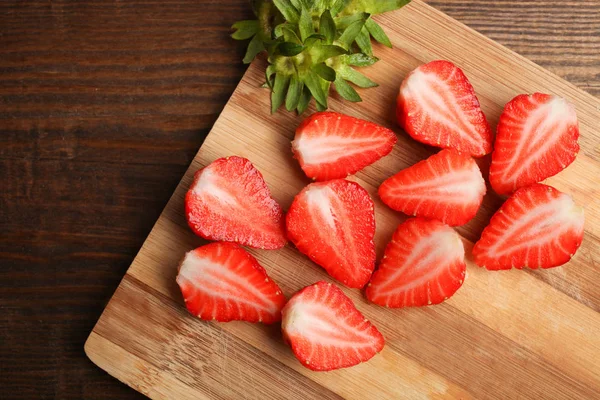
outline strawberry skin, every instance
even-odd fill
[[[300,251],[305,254],[313,261],[324,268],[331,276],[351,288],[362,288],[368,281],[374,269],[376,256],[374,240],[375,228],[374,205],[367,191],[355,182],[340,179],[331,181],[310,184],[295,197],[286,218],[286,224],[288,237]]]
[[[295,139],[292,143],[292,150],[306,175],[316,181],[323,181],[342,178],[352,175],[390,153],[397,140],[395,134],[390,130],[370,122],[334,112],[318,112],[305,119],[296,130]]]
[[[271,280],[255,258],[237,244],[224,242],[217,242],[200,247],[187,253],[181,263],[176,280],[181,290],[186,306],[190,313],[204,320],[216,320],[222,322],[237,320],[269,324],[279,321],[281,317],[281,312],[286,300],[277,284]]]
[[[315,371],[327,371],[354,366],[370,359],[383,349],[385,341],[381,333],[355,307],[351,300],[345,295],[341,289],[330,283],[320,281],[301,290],[291,298],[282,311],[282,330],[284,339],[291,347],[298,360],[306,367]]]
[[[198,235],[209,240],[235,242],[251,247],[265,249],[278,249],[286,244],[284,215],[281,206],[274,200],[260,172],[245,158],[233,156],[219,159],[197,172],[185,199],[185,209],[188,225]]]
[[[374,274],[366,290],[366,296],[372,302],[379,305],[394,308],[423,306],[441,303],[452,296],[463,284],[465,277],[466,270],[464,246],[458,234],[451,228],[438,221],[419,218],[412,218],[399,225],[385,251],[384,256],[377,270]]]
[[[574,107],[562,98],[545,94],[536,93],[532,95],[519,95],[506,105],[499,121],[489,177],[493,189],[499,194],[509,194],[521,187],[540,182],[560,172],[574,161],[579,151],[578,139],[579,135],[578,119]]]
[[[584,216],[583,209],[577,206],[571,197],[552,187],[541,184],[535,184],[516,191],[501,207],[491,219],[490,223],[483,231],[480,239],[473,248],[474,259],[477,264],[490,270],[504,270],[514,268],[520,269],[528,267],[533,269],[557,267],[568,262],[580,246],[583,238],[584,226]]]
[[[486,186],[480,170],[474,160],[469,156],[450,149],[446,149],[402,171],[383,182],[379,189],[379,194],[383,202],[391,208],[409,215],[435,219],[452,226],[464,225],[475,216],[481,204],[486,191]]]
[[[461,69],[450,62],[439,60],[422,65],[410,73],[401,85],[397,106],[397,114],[398,122],[411,137],[418,141],[435,147],[452,148],[476,157],[484,156],[492,151],[492,132],[478,101],[474,89]]]

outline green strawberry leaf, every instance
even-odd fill
[[[341,78],[337,78],[335,82],[335,88],[339,95],[346,100],[353,102],[361,102],[362,100],[360,96],[353,87],[350,86],[346,81]]]
[[[304,113],[308,107],[309,104],[312,97],[311,93],[307,86],[304,86],[298,105],[297,110],[298,114],[300,115]]]
[[[298,10],[302,10],[301,9],[303,5],[303,0],[290,0],[290,1],[294,7]]]
[[[371,40],[369,32],[365,26],[364,25],[360,32],[356,38],[356,42],[358,46],[365,55],[371,56],[373,55],[373,51],[371,43]]]
[[[323,63],[316,65],[312,67],[313,71],[318,74],[321,78],[327,81],[332,82],[336,80],[336,72],[332,68],[328,66]]]
[[[278,45],[278,50],[280,54],[284,56],[289,57],[295,56],[301,53],[305,48],[303,45],[295,43],[289,42],[283,42]]]
[[[379,59],[374,56],[369,56],[365,54],[361,53],[356,53],[350,55],[346,58],[348,65],[362,67],[370,66],[376,63]]]
[[[313,62],[316,64],[322,63],[330,58],[339,56],[348,53],[348,51],[342,47],[334,45],[323,45],[312,48]]]
[[[334,21],[329,10],[326,10],[321,16],[320,20],[319,33],[323,35],[326,39],[326,44],[331,45],[335,39],[336,35],[336,26]]]
[[[273,65],[269,65],[266,69],[265,73],[266,81],[267,86],[272,90],[273,90],[273,83],[271,77],[272,75],[276,73],[276,67]]]
[[[292,76],[290,81],[285,104],[287,110],[290,111],[294,110],[298,107],[301,96],[304,86],[303,82],[300,81],[298,75],[296,74]]]
[[[260,39],[259,35],[255,35],[249,43],[243,62],[244,64],[248,64],[252,62],[256,56],[258,54],[265,49],[263,41]]]
[[[372,14],[380,14],[389,11],[395,10],[400,8],[410,3],[410,0],[353,0],[358,3],[356,9]]]
[[[296,33],[297,25],[288,23],[284,23],[276,26],[274,30],[275,36],[277,38],[283,38],[287,42],[291,42],[299,44],[302,44],[302,42]]]
[[[309,10],[305,7],[303,7],[300,16],[299,25],[300,37],[303,43],[305,42],[308,37],[315,33],[313,21],[312,16]]]
[[[273,89],[271,96],[271,113],[274,114],[279,108],[282,105],[285,98],[286,90],[290,77],[289,75],[285,75],[278,73],[280,74],[276,74]]]
[[[359,72],[348,66],[343,66],[336,71],[342,78],[353,83],[358,86],[363,88],[375,87],[379,85],[377,84]]]
[[[321,78],[313,71],[309,71],[306,75],[304,81],[310,92],[317,102],[323,105],[327,106],[327,97],[322,87],[320,82]]]
[[[366,21],[365,26],[372,37],[378,42],[386,46],[387,47],[392,48],[392,44],[389,38],[380,25],[375,22],[371,17]]]
[[[354,14],[336,18],[335,20],[336,24],[338,30],[344,31],[346,29],[353,23],[357,21],[365,20],[369,18],[369,14],[367,13],[360,12],[355,14]]]
[[[344,31],[338,40],[343,46],[349,49],[351,45],[355,40],[360,33],[365,23],[365,19],[361,19],[354,22],[349,25]]]
[[[273,0],[273,2],[277,8],[288,22],[295,23],[299,22],[300,14],[298,9],[294,6],[290,0]]]
[[[319,34],[312,34],[306,39],[304,43],[305,47],[309,49],[313,47],[317,42],[321,41],[325,41],[326,39],[323,35]]]
[[[248,39],[252,37],[258,33],[259,29],[259,20],[245,20],[243,21],[238,21],[231,27],[236,31],[231,34],[232,38],[236,40],[244,40]]]
[[[351,0],[336,0],[331,7],[331,16],[335,16],[348,6],[350,4]]]

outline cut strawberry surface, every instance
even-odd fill
[[[209,240],[235,242],[252,247],[266,249],[277,249],[286,245],[285,226],[282,208],[273,198],[261,174],[247,159],[234,156],[219,159],[197,172],[185,200],[186,215],[189,226],[198,235]]]
[[[471,157],[453,150],[446,149],[402,171],[383,182],[379,189],[379,194],[383,202],[393,209],[409,215],[435,219],[453,226],[463,225],[473,218],[479,209],[486,191],[486,185],[478,166]]]
[[[393,308],[423,306],[441,303],[452,296],[462,285],[465,279],[466,267],[464,259],[465,253],[463,244],[458,234],[450,227],[438,221],[419,218],[412,218],[399,225],[385,251],[384,256],[377,270],[374,274],[366,290],[366,296],[372,302],[379,305]]]
[[[305,119],[296,131],[295,139],[292,143],[292,149],[303,170],[308,177],[318,181],[324,181],[346,177],[359,171],[383,157],[391,152],[397,140],[396,136],[391,130],[370,122],[334,112],[318,112]]]
[[[450,62],[441,60],[431,62],[419,67],[409,74],[402,84],[398,98],[397,115],[399,123],[411,137],[420,142],[437,147],[452,148],[476,157],[480,157],[492,152],[492,133],[473,88],[462,70]]]
[[[499,122],[489,177],[492,186],[498,194],[509,194],[521,187],[540,182],[560,172],[574,161],[579,151],[578,139],[579,135],[578,121],[574,107],[562,98],[545,94],[536,93],[532,95],[519,95],[506,105]]]
[[[288,237],[302,253],[321,266],[333,277],[349,287],[362,288],[368,281],[374,269],[376,258],[374,240],[375,228],[374,205],[367,191],[356,183],[341,179],[327,182],[310,184],[294,199],[286,218],[286,222]]]
[[[281,312],[286,300],[277,284],[271,280],[255,258],[238,245],[233,243],[219,242],[203,246],[187,253],[181,263],[176,280],[182,292],[186,306],[190,313],[204,320],[216,320],[222,322],[237,320],[270,324],[281,320]]]
[[[341,289],[332,284],[321,281],[305,288],[300,291],[291,298],[282,311],[282,329],[284,338],[290,345],[297,359],[306,367],[315,371],[326,371],[353,366],[370,359],[384,348],[384,339],[382,335],[355,307],[351,300],[345,295]]]
[[[507,200],[493,217],[473,249],[473,256],[477,264],[490,270],[502,270],[514,268],[549,268],[562,265],[569,261],[582,243],[584,228],[584,216],[583,209],[577,206],[571,197],[549,186],[541,184],[535,184],[518,190]]]

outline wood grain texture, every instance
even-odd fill
[[[567,266],[546,271],[489,272],[469,263],[466,283],[456,295],[441,306],[393,311],[366,303],[361,291],[344,289],[362,311],[382,332],[388,341],[384,351],[369,362],[353,368],[327,373],[315,373],[301,366],[281,340],[277,327],[243,323],[218,324],[201,321],[185,312],[175,280],[178,262],[186,252],[204,242],[189,231],[183,213],[183,198],[195,172],[221,156],[238,155],[249,158],[263,174],[277,200],[287,209],[295,195],[308,183],[290,154],[290,141],[301,118],[285,111],[270,117],[262,84],[265,61],[259,60],[249,68],[160,217],[85,346],[89,358],[127,384],[154,398],[235,398],[244,395],[250,398],[306,398],[336,396],[352,399],[439,398],[551,398],[555,399],[592,398],[600,397],[600,291],[594,283],[598,276],[597,261],[600,257],[600,130],[600,101],[417,0],[402,10],[377,17],[394,43],[394,49],[377,48],[381,61],[366,71],[382,85],[376,90],[363,90],[364,104],[342,103],[335,97],[329,106],[334,110],[375,121],[398,131],[399,141],[391,155],[353,176],[375,199],[377,224],[376,241],[379,254],[403,217],[383,205],[376,196],[377,187],[389,176],[436,151],[413,141],[398,129],[394,120],[395,100],[400,82],[410,70],[425,62],[441,58],[456,62],[472,81],[487,116],[494,126],[504,105],[517,94],[539,91],[563,95],[575,104],[580,121],[582,151],[574,164],[547,182],[572,195],[586,211],[586,235],[580,251]],[[289,245],[279,251],[251,251],[287,295],[328,276]],[[468,250],[502,200],[490,190],[475,220],[459,228]],[[267,385],[277,378],[280,384]],[[152,371],[148,380],[144,371]]]
[[[0,294],[0,398],[121,399],[142,397],[102,372],[86,359],[81,348],[96,320],[243,73],[243,45],[228,38],[231,22],[249,17],[250,11],[245,0],[155,2],[147,1],[6,1],[0,2]],[[563,1],[449,0],[429,3],[595,95],[600,95],[600,0]],[[468,352],[480,340],[499,340],[482,326],[472,332],[461,332],[452,312],[440,310],[434,313],[402,314],[402,327],[429,329],[439,323],[447,328],[435,332],[441,339],[446,335],[463,338],[456,352]],[[532,274],[596,309],[595,279],[577,270]],[[492,364],[505,368],[491,387],[501,386],[501,377],[512,379],[516,385],[530,385],[531,376],[516,373],[522,363],[544,363],[525,351],[507,355],[488,354],[478,373],[489,372]],[[421,362],[429,366],[435,362],[436,336],[420,337],[408,329],[400,350],[414,357],[413,346],[429,350]],[[446,354],[446,370],[458,367],[455,358]],[[135,356],[122,361],[135,363]]]

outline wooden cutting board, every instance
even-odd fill
[[[308,181],[290,154],[290,141],[301,118],[283,111],[269,116],[269,93],[262,88],[265,64],[261,59],[250,66],[89,337],[84,349],[93,362],[120,380],[152,398],[191,399],[329,399],[498,398],[565,399],[600,398],[600,144],[600,101],[418,0],[403,9],[377,17],[394,43],[394,49],[375,47],[381,62],[363,71],[382,86],[360,92],[365,102],[353,104],[332,99],[330,109],[378,122],[397,131],[399,141],[392,154],[353,177],[376,199],[377,241],[378,255],[403,216],[385,207],[376,197],[376,188],[385,178],[437,151],[410,140],[394,121],[395,100],[401,80],[416,66],[435,59],[448,59],[462,67],[474,86],[490,123],[495,126],[504,104],[518,94],[539,91],[564,96],[576,105],[580,121],[582,150],[574,164],[547,182],[572,195],[586,211],[586,235],[580,251],[567,266],[545,271],[488,272],[469,263],[466,283],[453,298],[441,305],[415,309],[390,310],[368,304],[360,291],[344,289],[364,314],[381,330],[387,341],[384,351],[369,362],[349,369],[317,374],[302,367],[282,340],[278,326],[232,322],[223,324],[200,321],[187,313],[175,280],[178,263],[184,253],[204,243],[187,228],[183,210],[183,198],[195,171],[222,156],[237,155],[249,158],[264,176],[276,199],[286,208]],[[279,251],[251,251],[288,296],[306,285],[328,278],[325,272],[289,246]],[[467,253],[502,200],[490,190],[476,219],[458,230],[465,239]],[[486,175],[488,159],[480,161]]]

